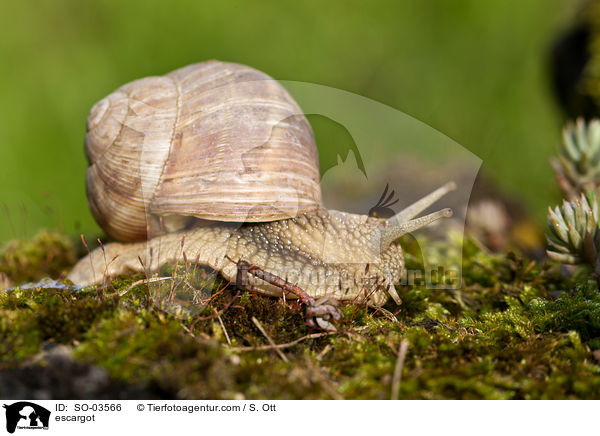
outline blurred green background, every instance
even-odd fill
[[[551,43],[572,21],[577,3],[570,0],[436,1],[303,1],[125,1],[40,0],[3,3],[0,27],[0,240],[29,235],[41,227],[60,228],[68,232],[94,232],[98,230],[88,210],[84,184],[86,163],[83,151],[85,120],[91,105],[121,85],[136,78],[164,73],[187,64],[213,58],[250,65],[278,79],[310,82],[340,88],[385,103],[426,123],[457,141],[483,159],[483,168],[509,194],[520,198],[541,221],[547,205],[559,198],[547,159],[557,144],[564,119],[551,94],[548,76],[548,54]]]

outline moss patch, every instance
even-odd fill
[[[27,281],[37,281],[44,277],[56,277],[66,273],[75,263],[77,258],[73,242],[70,238],[60,233],[54,232],[42,231],[30,240],[13,240],[0,245],[0,272],[6,275],[12,282],[19,283]]]
[[[187,283],[197,290],[203,286],[201,311],[165,311],[153,304],[154,285],[146,283],[143,277],[122,277],[104,289],[67,290],[41,286],[37,289],[17,289],[0,295],[0,374],[20,369],[51,342],[69,345],[77,362],[102,368],[127,397],[128,386],[143,387],[145,393],[160,398],[306,398],[389,399],[399,346],[404,339],[409,343],[398,396],[405,399],[430,398],[599,398],[600,388],[600,368],[593,352],[600,348],[600,295],[595,283],[588,282],[583,275],[564,276],[558,264],[543,265],[516,255],[492,255],[482,252],[471,240],[464,244],[463,285],[459,290],[431,291],[420,285],[397,287],[404,304],[400,308],[390,304],[382,310],[353,305],[343,305],[344,319],[338,323],[338,334],[325,334],[305,327],[302,308],[296,303],[237,291],[221,281],[212,282],[205,270],[186,271]],[[251,318],[256,318],[276,344],[298,343],[281,349],[288,362],[274,352]],[[166,280],[160,284],[170,291],[185,283]],[[0,396],[11,396],[0,388]]]

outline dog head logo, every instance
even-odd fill
[[[22,401],[24,402],[18,402],[11,405],[2,405],[6,410],[6,428],[9,433],[14,433],[17,428],[22,429],[48,429],[50,416],[51,412],[48,410],[34,403]]]

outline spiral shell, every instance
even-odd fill
[[[208,220],[242,222],[259,222],[283,219],[320,209],[322,204],[319,182],[318,156],[311,127],[295,101],[280,84],[265,74],[246,66],[215,61],[209,61],[184,67],[162,76],[145,78],[128,83],[94,105],[88,118],[85,148],[90,165],[87,171],[87,192],[91,210],[96,220],[111,237],[123,241],[144,240],[159,221],[155,218],[194,217]]]

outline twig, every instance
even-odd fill
[[[182,327],[191,337],[196,338],[195,334],[186,326],[182,323],[181,324]]]
[[[182,323],[180,323],[181,326],[184,330],[188,334],[198,342],[202,344],[210,344],[214,343],[214,339],[205,333],[201,332],[197,335],[196,335],[186,326]]]
[[[306,340],[313,339],[334,335],[340,332],[323,332],[321,333],[315,333],[304,336],[297,339],[288,343],[280,344],[273,346],[272,345],[258,346],[234,347],[228,349],[234,351],[240,352],[249,351],[262,351],[276,349],[283,349],[292,347]],[[369,326],[362,326],[350,331],[356,332],[364,330],[369,328]]]
[[[225,335],[228,345],[231,346],[231,342],[227,331],[220,315],[218,315],[217,318]]]
[[[330,344],[327,344],[323,350],[316,356],[316,360],[321,361],[323,358],[332,348]]]
[[[169,280],[174,280],[174,278],[172,277],[158,277],[156,278],[152,278],[142,279],[137,281],[132,284],[125,290],[119,293],[119,296],[123,296],[131,290],[137,286],[141,285],[142,284],[147,284],[160,281]]]
[[[392,381],[391,398],[393,400],[397,400],[399,396],[399,391],[401,380],[402,371],[406,356],[409,344],[407,340],[403,339],[400,346],[394,372]]]
[[[262,333],[284,362],[288,363],[289,361],[287,357],[285,355],[276,345],[270,336],[269,336],[260,323],[255,317],[251,317],[252,321],[259,330]]]
[[[230,348],[231,351],[236,351],[240,352],[249,351],[263,351],[277,349],[283,349],[292,347],[306,340],[310,339],[314,339],[335,334],[337,332],[324,332],[322,333],[316,333],[307,335],[288,343],[273,345],[256,346],[234,347]]]

